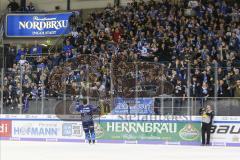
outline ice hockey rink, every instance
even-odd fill
[[[130,159],[137,160],[185,160],[189,159],[194,160],[239,160],[240,154],[240,148],[238,147],[209,146],[188,146],[166,145],[153,145],[131,144],[113,144],[99,143],[92,145],[81,143],[52,142],[31,142],[9,141],[0,141],[1,145],[0,155],[1,155],[0,159],[3,160],[126,160]]]

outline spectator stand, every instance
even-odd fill
[[[239,6],[227,5],[223,3],[210,4],[202,4],[200,8],[195,6],[194,9],[196,13],[194,16],[184,15],[184,7],[170,4],[167,1],[163,3],[154,1],[146,2],[141,1],[127,4],[125,7],[108,7],[101,13],[93,12],[90,16],[88,23],[80,24],[73,16],[72,25],[72,34],[66,37],[59,37],[59,39],[64,39],[63,49],[58,52],[50,49],[50,54],[46,58],[47,63],[43,66],[40,63],[39,71],[35,78],[42,83],[38,84],[43,96],[41,103],[41,113],[53,113],[56,107],[60,113],[68,113],[69,108],[72,104],[75,97],[89,97],[89,101],[99,104],[103,102],[109,104],[110,111],[115,109],[115,99],[120,97],[124,99],[153,97],[154,101],[154,114],[160,114],[193,115],[197,114],[198,108],[203,106],[207,103],[214,104],[216,115],[232,115],[239,114],[239,33],[239,24],[237,19],[233,18],[233,11],[238,10]],[[27,69],[32,67],[25,63],[23,72],[32,72]],[[29,108],[29,114],[33,106]],[[46,102],[44,98],[49,99]],[[56,45],[60,43],[56,41]],[[133,106],[136,102],[132,102]],[[92,98],[96,100],[90,100]]]

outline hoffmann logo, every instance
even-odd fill
[[[12,125],[11,121],[4,120],[0,120],[0,137],[11,137],[11,131]]]

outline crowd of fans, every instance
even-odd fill
[[[30,2],[25,6],[27,7],[21,7],[18,2],[17,2],[14,0],[9,0],[9,4],[8,4],[7,8],[9,12],[26,12],[30,13],[35,11],[35,8],[32,2]]]
[[[29,95],[33,99],[43,96],[61,97],[64,92],[70,97],[81,96],[87,96],[104,98],[114,96],[114,97],[159,96],[165,94],[177,97],[200,97],[240,97],[240,75],[239,71],[240,63],[240,8],[238,3],[228,4],[223,0],[203,1],[189,8],[189,3],[182,6],[170,4],[168,0],[164,0],[160,2],[151,1],[147,2],[142,1],[138,2],[134,1],[128,4],[124,7],[107,7],[101,12],[93,12],[86,23],[78,23],[77,19],[77,15],[72,16],[70,22],[72,33],[65,38],[63,48],[61,52],[56,52],[45,57],[40,55],[33,58],[26,59],[24,49],[20,50],[16,57],[16,62],[11,69],[6,72],[4,79],[4,103],[19,103],[21,81],[23,87],[22,91],[24,95]],[[186,8],[191,9],[191,14],[186,14]]]

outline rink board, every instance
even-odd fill
[[[97,141],[101,143],[127,143],[150,144],[165,144],[188,145],[200,145],[201,139],[201,126],[200,117],[196,116],[189,117],[187,116],[165,116],[121,115],[109,115],[108,116],[104,116],[95,119],[95,128]],[[0,115],[0,136],[1,140],[30,141],[65,142],[85,142],[84,138],[84,134],[79,116],[75,115],[64,116],[48,115]],[[212,145],[236,146],[240,146],[240,117],[215,117],[212,129],[211,139]]]

